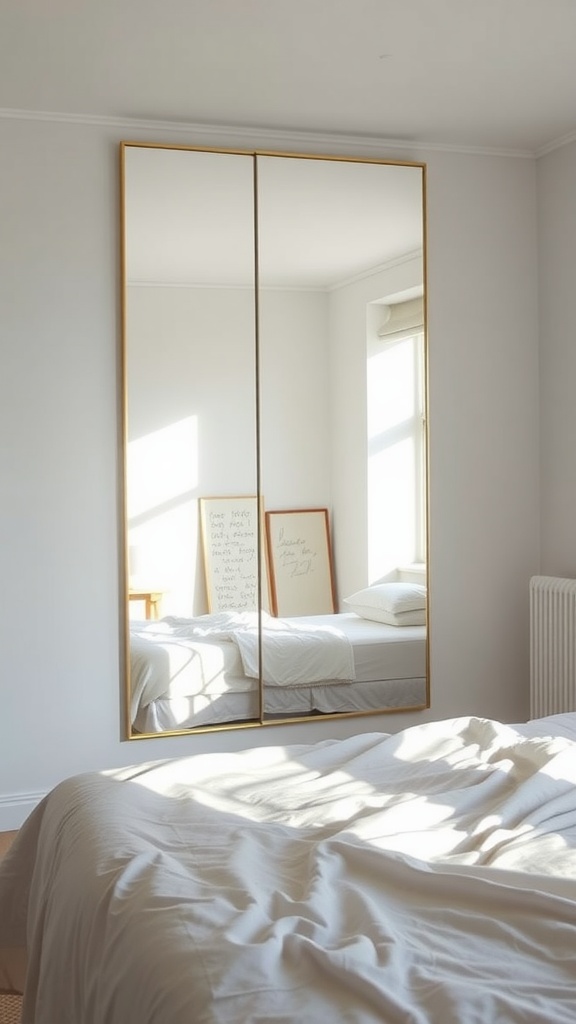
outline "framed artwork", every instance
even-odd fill
[[[335,609],[335,600],[328,512],[327,508],[309,508],[272,511],[266,512],[265,516],[272,613],[279,617],[300,616],[333,613]]]
[[[201,533],[208,607],[209,612],[234,611],[257,611],[259,607],[258,569],[261,564],[261,586],[260,601],[263,610],[269,611],[269,585],[265,543],[259,543],[259,524],[261,542],[264,537],[263,503],[254,495],[225,497],[205,497],[199,499]]]

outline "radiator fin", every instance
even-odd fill
[[[530,717],[537,718],[576,710],[576,580],[544,576],[534,576],[530,581]]]

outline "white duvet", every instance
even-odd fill
[[[18,960],[26,947],[29,965],[23,1024],[243,1024],[250,1022],[293,1024],[497,1024],[561,1024],[576,1019],[576,716],[513,728],[475,717],[422,725],[391,736],[371,733],[310,746],[272,747],[232,754],[204,755],[80,777],[61,783],[30,817],[0,874],[0,987],[22,984]]]

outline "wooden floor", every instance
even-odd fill
[[[0,995],[0,1024],[19,1024],[21,1016],[21,1012],[22,1002],[21,997],[10,995]],[[11,832],[0,832],[0,858],[5,854],[17,834],[16,830]]]
[[[11,844],[17,833],[15,830],[10,832],[0,832],[0,858],[6,852]]]
[[[0,1024],[21,1024],[22,1000],[21,996],[9,995],[0,995]]]

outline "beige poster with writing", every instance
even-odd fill
[[[335,601],[328,513],[326,508],[266,511],[266,532],[271,588],[272,614],[282,617],[330,614],[335,611]]]
[[[262,503],[254,496],[233,496],[229,497],[206,497],[200,499],[200,519],[208,606],[209,612],[234,611],[240,612],[261,610],[268,611],[270,606],[265,544],[258,542],[259,535],[263,540],[263,522]]]

